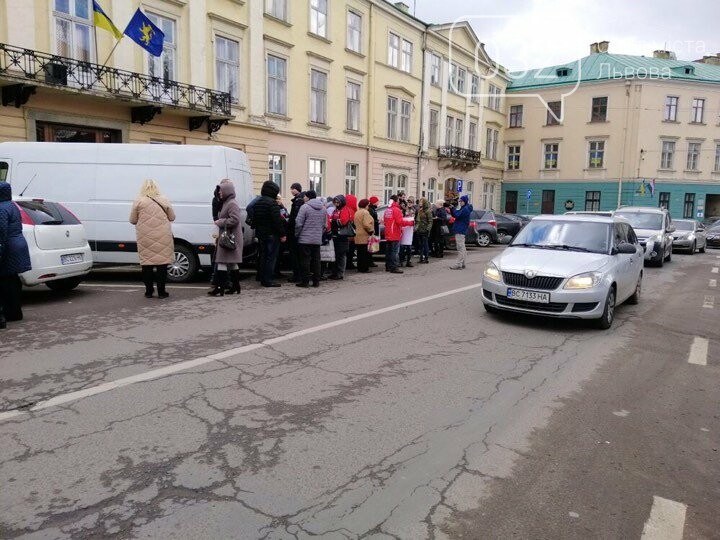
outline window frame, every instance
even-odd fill
[[[601,199],[601,191],[597,190],[590,190],[585,192],[585,211],[600,211]]]
[[[591,104],[591,117],[590,122],[595,123],[600,123],[607,122],[609,100],[607,96],[602,96],[598,97],[593,97]],[[604,103],[601,101],[604,100]]]
[[[445,146],[454,146],[455,121],[454,117],[450,115],[446,115],[445,136]]]
[[[400,60],[400,65],[399,69],[404,72],[408,73],[412,73],[412,67],[414,51],[414,46],[412,42],[403,38],[401,39]],[[406,46],[409,46],[409,50],[406,49]]]
[[[399,102],[399,98],[392,96],[387,96],[386,108],[387,112],[386,117],[387,128],[386,135],[389,140],[397,140],[398,130]],[[391,103],[394,103],[394,107],[391,107]]]
[[[235,39],[215,33],[215,75],[216,79],[215,83],[217,89],[229,93],[231,97],[231,103],[236,104],[240,103],[240,74],[241,44],[240,39]],[[225,59],[221,59],[218,53],[218,46],[221,41],[231,43],[236,46],[237,54],[237,60]],[[234,77],[235,87],[235,95],[230,88],[222,88],[220,84],[220,69],[222,66],[225,70],[229,80],[230,79],[229,72],[234,68]]]
[[[693,98],[692,102],[691,113],[691,123],[700,124],[704,124],[704,114],[706,99],[704,98]]]
[[[674,162],[674,158],[676,151],[676,141],[672,140],[661,140],[661,158],[660,169],[665,170],[673,170]],[[668,150],[666,150],[666,145],[668,145]]]
[[[669,122],[677,122],[678,113],[679,105],[679,96],[672,96],[668,95],[670,96],[666,96],[664,108],[663,117],[664,121]]]
[[[523,127],[523,117],[524,109],[523,105],[510,105],[509,116],[509,128],[519,128]],[[512,109],[516,109],[515,111]]]
[[[521,162],[521,154],[522,152],[521,145],[517,144],[512,144],[507,146],[507,171],[519,171]],[[516,166],[511,166],[512,163]]]
[[[467,71],[463,66],[458,66],[457,75],[457,90],[459,94],[465,94],[465,86],[467,75]]]
[[[700,158],[701,152],[702,143],[698,141],[689,141],[687,147],[686,170],[695,172],[699,171]]]
[[[283,116],[287,116],[288,108],[288,58],[268,52],[266,55],[266,113]],[[282,104],[281,110],[271,110],[271,87],[276,91],[281,90]],[[271,60],[276,61],[284,67],[284,78],[273,76],[271,78],[270,67]],[[276,82],[271,86],[271,80]],[[279,104],[281,100],[276,100]],[[277,94],[275,98],[280,97]]]
[[[362,54],[363,44],[362,35],[363,19],[363,15],[354,9],[348,9],[346,16],[346,47],[351,51]],[[356,28],[352,25],[351,17],[357,17],[360,25]],[[357,48],[353,48],[353,38],[355,32],[357,35]]]
[[[715,172],[720,172],[720,143],[716,143],[715,148],[714,173]]]
[[[464,147],[464,131],[465,127],[464,123],[464,119],[459,118],[455,118],[454,127],[455,127],[454,134],[455,146],[460,147]]]
[[[88,17],[84,18],[76,15],[77,10],[76,6],[79,0],[68,0],[68,13],[56,9],[57,5],[55,0],[51,0],[51,13],[53,20],[52,29],[53,49],[57,55],[73,58],[80,61],[84,61],[94,63],[97,61],[96,35],[96,28],[94,24],[93,13],[93,8],[91,0],[80,0],[86,4],[88,12]],[[69,26],[69,40],[66,44],[70,54],[63,54],[58,47],[58,36],[57,27],[58,21],[65,21]],[[81,26],[87,28],[88,41],[87,46],[88,58],[83,58],[78,54],[77,45],[77,31],[76,26]]]
[[[287,158],[286,154],[282,154],[275,152],[268,152],[268,179],[278,185],[281,193],[283,190],[286,172],[286,166]],[[279,158],[281,165],[280,170],[270,166],[275,164],[275,158]],[[278,183],[275,178],[279,176],[280,182]]]
[[[476,104],[480,102],[479,90],[480,82],[479,76],[475,73],[471,73],[470,81],[471,80],[470,86],[471,98],[471,102]]]
[[[663,208],[669,210],[671,198],[671,193],[669,192],[659,192],[659,196],[658,205],[659,208]]]
[[[361,133],[361,110],[362,88],[362,84],[355,80],[346,79],[346,130]],[[351,91],[351,87],[357,87],[357,97],[356,99]]]
[[[265,0],[265,6],[264,13],[276,19],[281,20],[285,22],[289,22],[289,5],[288,0]],[[281,9],[278,8],[279,5]]]
[[[684,193],[683,214],[683,219],[694,219],[696,193]]]
[[[562,109],[562,100],[559,101],[547,102],[546,118],[546,122],[545,126],[550,126],[561,125]]]
[[[327,173],[327,164],[325,158],[309,157],[308,160],[308,182],[310,189],[312,189],[316,192],[318,196],[322,196],[322,189],[325,183],[325,177]],[[319,163],[320,172],[313,172],[313,163]]]
[[[441,86],[442,74],[442,57],[434,52],[431,55],[430,78],[430,83],[432,86],[439,87]]]
[[[543,170],[559,170],[559,150],[560,142],[543,142]],[[548,166],[548,162],[552,162],[551,166]],[[553,161],[552,156],[554,156],[554,160]],[[548,156],[551,156],[549,159]]]
[[[604,160],[606,147],[604,138],[599,140],[592,140],[588,141],[588,160],[587,165],[588,169],[605,169],[605,162]],[[599,159],[599,164],[594,164],[593,161]]]
[[[437,109],[430,109],[429,119],[428,144],[428,148],[437,148],[439,144],[438,138],[439,132],[439,117],[440,111]]]
[[[360,164],[356,162],[345,162],[345,192],[343,193],[349,194],[356,195],[358,187],[359,181]],[[355,174],[353,175],[349,172],[349,168],[353,168],[351,167],[355,167]]]
[[[396,177],[395,173],[391,172],[386,172],[383,176],[384,185],[383,186],[383,195],[384,205],[389,205],[390,197],[395,193],[396,187],[396,183],[395,181]],[[388,179],[390,180],[388,183]]]
[[[148,53],[146,54],[147,58],[147,72],[150,77],[156,77],[166,82],[178,80],[178,43],[177,36],[178,20],[167,16],[158,14],[147,10],[145,14],[153,23],[165,33],[165,38],[163,41],[163,49],[161,55],[157,57]],[[169,55],[171,60],[172,74],[168,77],[164,77],[164,70],[165,62]],[[168,39],[168,36],[163,24],[164,21],[171,23],[172,31],[172,39]],[[153,65],[157,62],[163,71],[163,75],[152,75]]]
[[[311,66],[310,71],[310,122],[314,124],[323,125],[328,125],[328,72]],[[314,86],[314,80],[324,80],[324,88],[318,86]],[[320,76],[314,79],[314,75]]]
[[[309,30],[310,34],[320,37],[324,39],[328,39],[329,8],[330,0],[311,0],[308,2],[309,12]],[[324,3],[325,8],[323,12],[321,6]],[[320,31],[324,28],[324,31]]]
[[[468,149],[475,151],[477,148],[477,137],[478,121],[470,121],[468,125]]]
[[[400,61],[400,56],[402,37],[401,39],[400,35],[390,31],[388,34],[388,54],[387,61],[388,65],[394,68],[399,69]],[[396,40],[397,42],[395,46],[393,46],[393,41]]]
[[[411,136],[411,126],[412,104],[410,101],[404,100],[400,100],[400,127],[399,140],[406,142],[410,142]],[[407,108],[407,114],[405,113]]]

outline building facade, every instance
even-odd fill
[[[531,214],[564,212],[568,210],[612,210],[622,205],[660,206],[668,208],[674,218],[700,218],[720,215],[720,66],[707,62],[677,61],[671,52],[657,50],[652,58],[609,54],[607,42],[591,45],[591,54],[577,62],[535,70],[516,76],[508,89],[508,121],[504,143],[505,165],[502,206],[505,211]]]

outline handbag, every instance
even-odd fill
[[[377,253],[379,252],[380,248],[380,241],[378,237],[374,235],[373,235],[368,238],[368,252],[372,254]]]
[[[337,231],[338,236],[345,237],[354,237],[356,234],[356,230],[355,225],[353,221],[349,221],[346,225],[338,227],[338,233]]]
[[[235,234],[228,231],[227,227],[225,227],[220,235],[218,242],[219,246],[225,249],[230,250],[236,250],[236,241]]]

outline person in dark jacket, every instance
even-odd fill
[[[332,235],[335,252],[335,265],[332,273],[329,279],[334,280],[343,280],[345,272],[349,247],[350,236],[346,234],[348,224],[354,221],[354,214],[347,204],[345,195],[339,195],[333,198],[335,209],[331,218]]]
[[[22,233],[22,220],[19,209],[12,200],[12,192],[11,185],[6,182],[0,182],[0,329],[6,329],[6,321],[22,321],[21,296],[22,285],[18,274],[31,270],[31,262],[27,243]]]
[[[460,199],[458,208],[453,209],[452,215],[455,219],[453,226],[453,231],[455,235],[458,258],[456,264],[449,268],[456,270],[465,269],[466,265],[466,251],[465,238],[468,227],[469,229],[470,215],[473,210],[473,206],[469,202],[468,196],[464,195]]]
[[[369,203],[367,209],[374,221],[374,235],[380,238],[380,224],[379,217],[377,211],[379,200],[378,196],[372,196],[368,199]],[[370,268],[378,266],[370,257]]]
[[[214,277],[214,289],[207,293],[212,296],[225,296],[225,285],[229,273],[231,286],[227,292],[231,294],[240,294],[241,290],[240,283],[240,273],[238,265],[242,263],[243,245],[242,215],[236,200],[236,193],[233,183],[229,180],[224,180],[219,184],[222,206],[214,223],[219,229],[219,235],[225,233],[234,237],[235,247],[231,249],[224,246],[218,241],[215,259],[217,267]]]
[[[300,208],[295,221],[295,234],[297,239],[299,252],[299,262],[301,270],[300,280],[295,286],[302,287],[309,287],[311,277],[313,287],[318,287],[321,275],[320,245],[322,245],[323,235],[326,229],[328,218],[322,199],[318,199],[315,191],[311,190],[303,194],[304,203]]]
[[[277,202],[277,197],[279,193],[279,186],[273,182],[268,180],[263,185],[261,189],[261,196],[254,205],[253,214],[253,220],[257,237],[261,247],[260,280],[263,287],[278,287],[281,285],[272,280],[280,243],[286,241],[285,223],[281,216],[281,209]]]
[[[442,258],[444,257],[445,242],[445,235],[443,232],[444,228],[448,226],[448,222],[449,216],[445,207],[445,202],[441,199],[436,202],[433,211],[433,218],[430,236],[431,246],[431,250],[433,257]]]
[[[292,198],[288,226],[288,242],[289,260],[292,274],[288,279],[289,282],[297,282],[300,278],[300,263],[298,242],[295,233],[295,224],[299,212],[304,203],[304,195],[301,184],[297,183],[292,183],[291,190]]]
[[[220,196],[220,184],[215,188],[211,205],[213,222],[217,221],[219,213],[222,207],[223,202]],[[216,263],[215,258],[217,251],[217,241],[216,241],[215,249],[211,256],[212,273],[210,282],[214,285],[215,281]],[[225,288],[229,289],[231,286],[230,282],[228,281]]]

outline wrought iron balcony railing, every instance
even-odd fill
[[[133,99],[150,104],[164,105],[193,111],[215,117],[231,117],[231,97],[229,93],[181,83],[160,77],[151,76],[69,58],[16,47],[0,43],[0,78],[16,80],[25,84],[34,84],[55,87],[66,87],[82,92]]]
[[[481,160],[481,152],[468,149],[456,146],[444,146],[439,148],[438,149],[438,157],[472,164],[479,164]]]

